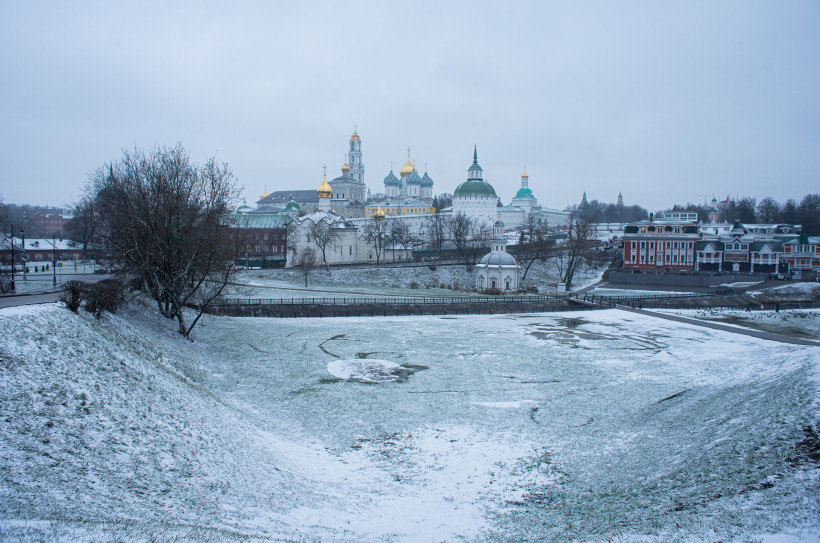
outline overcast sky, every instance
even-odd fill
[[[416,165],[435,179],[434,193],[451,192],[464,180],[476,143],[480,162],[504,204],[515,194],[525,165],[539,203],[559,209],[579,201],[584,190],[589,198],[611,203],[622,191],[625,203],[657,209],[718,196],[771,196],[780,201],[820,190],[820,1],[593,2],[214,2],[29,2],[0,0],[0,150],[3,166],[1,194],[6,203],[63,205],[78,195],[90,170],[121,155],[122,149],[182,143],[198,163],[214,155],[231,166],[251,205],[263,190],[313,189],[321,183],[323,163],[332,179],[340,169],[354,125],[361,136],[366,183],[373,192],[381,191],[392,160],[396,173],[406,159],[408,146]]]

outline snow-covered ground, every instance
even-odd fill
[[[749,292],[759,299],[764,300],[795,301],[803,301],[820,300],[820,284],[809,282],[799,282],[753,292]]]
[[[158,322],[149,305],[134,305],[99,322],[86,314],[74,315],[56,304],[0,311],[0,539],[87,541],[569,541],[817,541],[820,534],[820,482],[818,460],[818,349],[782,344],[617,311],[491,316],[310,319],[205,318],[192,344],[173,333],[173,323]]]
[[[820,309],[768,310],[745,311],[720,308],[712,308],[708,309],[676,310],[657,309],[653,311],[706,320],[716,321],[727,324],[781,334],[788,336],[820,340]]]
[[[447,266],[388,268],[332,268],[328,271],[322,268],[313,269],[309,274],[308,287],[304,287],[304,275],[296,269],[257,270],[239,273],[237,281],[244,286],[233,287],[226,292],[226,296],[238,296],[255,298],[292,298],[400,296],[472,296],[475,283],[475,271],[466,269],[463,265]],[[554,294],[558,275],[554,260],[538,261],[532,265],[522,286],[535,286],[543,293]],[[606,267],[590,267],[582,266],[575,276],[573,290],[598,281]]]

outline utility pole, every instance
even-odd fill
[[[13,222],[10,226],[10,234],[11,256],[11,273],[10,292],[15,294],[15,283],[14,278],[15,266],[14,251]]]

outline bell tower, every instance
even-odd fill
[[[349,146],[348,157],[350,169],[349,176],[356,180],[358,182],[364,184],[364,166],[362,161],[361,140],[354,126],[354,131],[350,139]]]

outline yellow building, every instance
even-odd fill
[[[408,200],[395,200],[374,205],[368,205],[365,209],[365,217],[372,217],[374,213],[380,205],[383,212],[387,215],[393,216],[408,215],[431,214],[435,214],[435,208],[419,200],[410,199]]]

